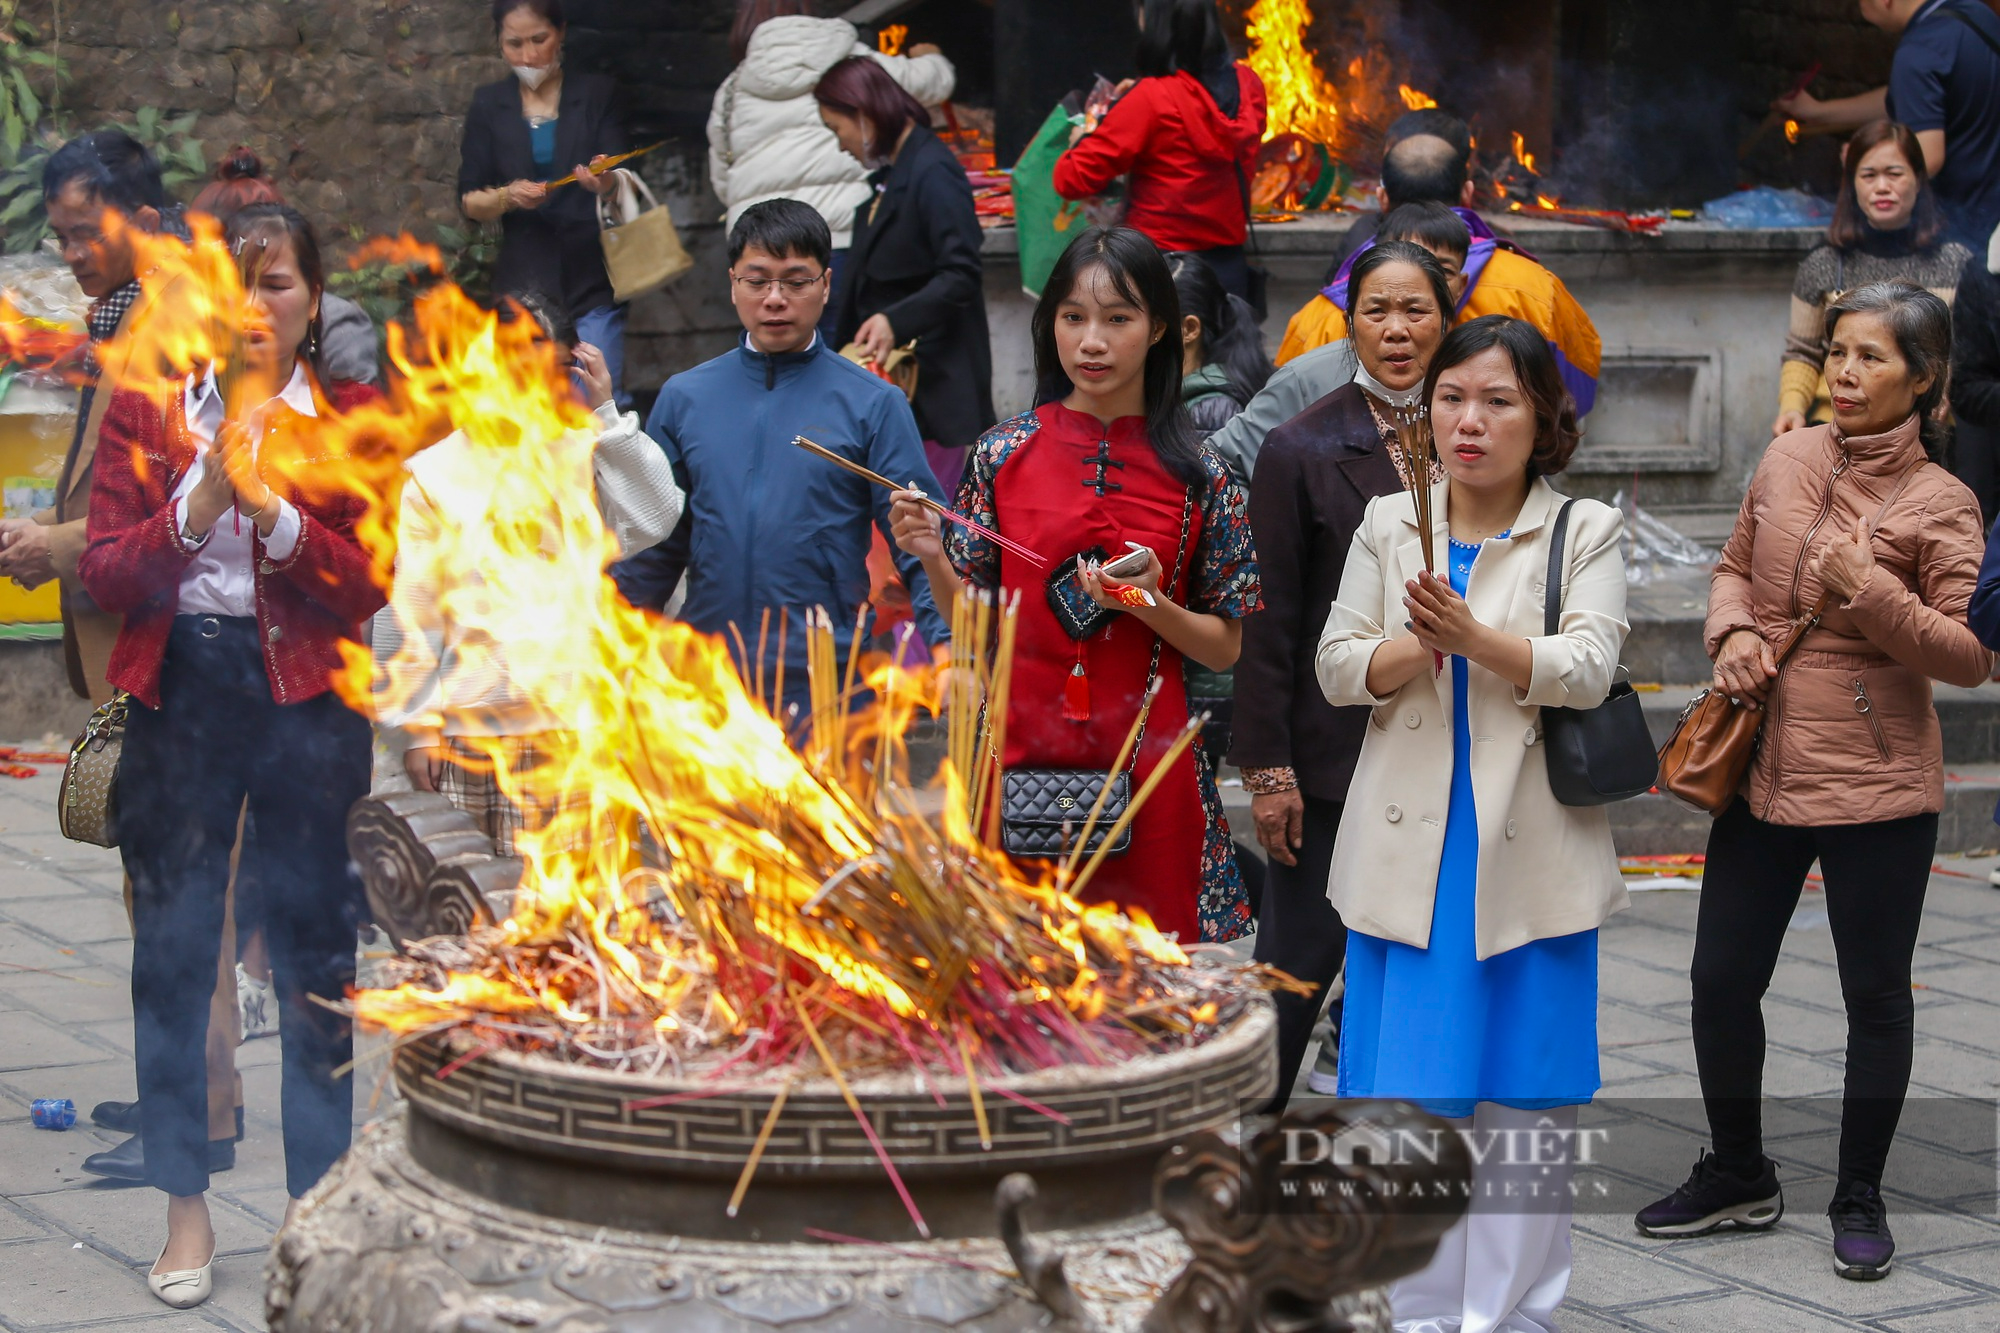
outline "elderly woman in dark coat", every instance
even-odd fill
[[[928,114],[877,62],[861,56],[834,64],[814,90],[823,118],[848,153],[870,168],[874,197],[856,209],[851,248],[836,298],[839,343],[859,342],[880,365],[894,348],[914,342],[919,373],[912,403],[933,469],[948,495],[955,492],[968,445],[997,420],[991,402],[991,366],[980,254],[981,234],[966,173],[951,152],[928,128]]]

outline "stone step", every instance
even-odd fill
[[[1652,793],[1608,807],[1615,844],[1620,856],[1643,856],[1700,853],[1706,849],[1711,817],[1666,795]],[[2000,829],[1993,818],[2000,801],[2000,762],[1948,767],[1937,854],[1958,855],[2000,847]],[[1231,831],[1237,841],[1257,851],[1248,795],[1236,782],[1234,770],[1224,769],[1221,792]]]
[[[1650,794],[1609,807],[1615,843],[1620,856],[1666,855],[1703,852],[1707,845],[1711,817],[1662,794]],[[1960,855],[1988,850],[2000,845],[2000,828],[1994,821],[1996,804],[2000,804],[2000,765],[1982,763],[1948,770],[1945,788],[1945,805],[1940,818],[1937,855]]]
[[[1940,720],[1944,761],[1948,769],[1973,765],[2000,764],[2000,685],[1990,683],[1970,689],[1932,682],[1934,704]],[[1699,691],[1701,686],[1665,686],[1641,691],[1642,706],[1656,746],[1664,745],[1676,726],[1685,707]]]

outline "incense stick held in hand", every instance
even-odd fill
[[[1049,569],[1049,562],[1033,550],[957,513],[928,496],[921,496],[919,503],[937,513],[942,519],[958,524],[991,540],[1043,570]],[[850,472],[894,492],[911,489],[848,459],[802,436],[795,436],[792,443]]]
[[[608,157],[600,164],[590,168],[594,175],[609,171],[623,164],[653,151],[663,146],[664,141]],[[576,183],[579,177],[572,173],[548,182],[545,188],[551,189]]]
[[[1432,502],[1432,477],[1437,460],[1434,430],[1426,409],[1420,405],[1394,409],[1394,425],[1406,464],[1426,571],[1436,576]],[[1434,652],[1434,674],[1442,674],[1444,659],[1442,652]]]

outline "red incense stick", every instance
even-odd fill
[[[1050,568],[1047,559],[1024,545],[957,513],[928,496],[921,496],[920,503],[937,513],[942,519],[955,523],[983,536],[1044,570]],[[909,488],[846,458],[802,436],[794,436],[794,444],[852,473],[893,491],[905,490]]]

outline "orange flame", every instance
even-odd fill
[[[878,51],[884,55],[893,56],[901,54],[909,30],[906,24],[889,24],[878,31]]]
[[[1411,111],[1434,108],[1438,105],[1437,101],[1427,93],[1413,89],[1409,84],[1400,84],[1397,90],[1405,106]]]
[[[1534,156],[1526,150],[1524,136],[1520,131],[1514,131],[1511,136],[1513,156],[1529,173],[1539,175]]]
[[[1793,119],[1786,119],[1783,126],[1784,136],[1788,144],[1795,145],[1799,142],[1801,132],[1800,123]]]
[[[903,764],[902,732],[913,713],[940,707],[938,674],[870,659],[813,678],[816,726],[803,754],[792,746],[763,691],[741,678],[724,641],[632,609],[604,573],[619,551],[597,508],[592,459],[598,430],[574,396],[557,352],[527,319],[504,320],[441,279],[417,297],[411,322],[387,327],[388,396],[317,425],[310,457],[271,457],[267,466],[305,494],[346,493],[367,503],[356,532],[383,587],[396,577],[430,589],[434,609],[394,599],[386,616],[400,634],[379,670],[369,649],[346,643],[336,687],[351,707],[443,722],[433,695],[441,621],[454,625],[461,672],[494,665],[535,718],[546,763],[517,775],[501,741],[467,740],[488,752],[504,795],[552,817],[516,838],[525,873],[512,913],[496,934],[507,946],[562,960],[538,974],[451,972],[436,986],[408,984],[356,996],[357,1017],[395,1032],[523,1014],[571,1032],[598,1031],[608,1011],[705,1051],[750,1028],[772,976],[796,980],[811,1002],[874,1033],[905,1022],[920,1043],[983,1022],[1074,1027],[1104,1014],[1108,996],[1179,1003],[1147,987],[1145,965],[1185,967],[1189,957],[1140,913],[1083,904],[1050,880],[1032,877],[975,837],[968,776],[945,767],[942,818],[916,815],[912,793],[885,780]],[[257,317],[233,257],[209,223],[193,243],[138,238],[149,311],[103,353],[107,376],[164,401],[198,365],[239,374],[243,328]],[[401,501],[417,455],[425,493],[456,497],[470,511],[436,526],[421,554],[397,549]],[[384,260],[444,271],[436,251],[407,238],[370,243],[352,262]],[[863,680],[881,699],[874,712],[848,719],[847,697]],[[843,895],[864,881],[885,913],[870,916]],[[990,956],[967,942],[982,920],[994,921]],[[1045,922],[1039,945],[1016,934],[1023,916]]]
[[[1246,62],[1263,82],[1268,103],[1266,141],[1286,132],[1297,133],[1312,141],[1329,145],[1337,144],[1341,137],[1339,98],[1306,45],[1306,34],[1313,15],[1307,0],[1256,0],[1246,15],[1246,30],[1251,50]]]

